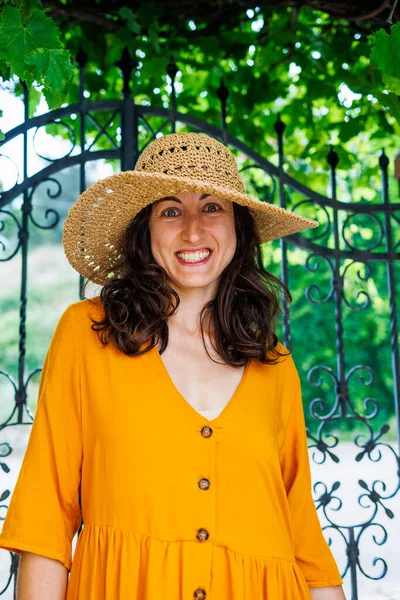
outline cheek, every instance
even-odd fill
[[[226,241],[227,252],[226,253],[227,262],[230,263],[233,258],[236,252],[237,242],[236,231],[233,223],[232,227],[229,231]]]
[[[233,219],[231,223],[231,221],[219,224],[215,229],[214,233],[223,248],[225,249],[226,253],[233,255],[236,249],[236,234],[235,227]]]
[[[161,257],[168,253],[169,248],[173,245],[175,234],[172,227],[166,227],[161,223],[153,223],[149,222],[150,239],[151,249],[154,257]]]

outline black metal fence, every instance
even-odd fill
[[[345,424],[352,423],[351,430],[360,433],[354,437],[355,465],[368,460],[371,467],[385,456],[392,466],[390,482],[358,480],[359,490],[357,520],[346,525],[331,516],[341,505],[338,479],[328,484],[320,481],[314,485],[315,500],[327,536],[353,600],[359,599],[359,585],[364,580],[378,580],[387,576],[387,563],[382,557],[374,558],[371,565],[362,563],[361,541],[371,529],[375,545],[382,545],[389,536],[381,520],[394,518],[388,503],[399,493],[400,460],[393,445],[384,440],[390,428],[386,422],[378,424],[379,400],[352,393],[351,382],[357,375],[361,386],[370,385],[391,356],[392,394],[398,441],[400,437],[400,380],[398,310],[396,295],[396,270],[400,264],[400,241],[395,241],[400,225],[400,204],[389,202],[388,159],[384,152],[379,158],[381,177],[381,202],[344,202],[337,198],[338,155],[332,147],[327,154],[327,166],[330,170],[331,195],[319,194],[288,175],[285,169],[284,142],[284,123],[278,118],[275,127],[279,164],[274,165],[228,133],[226,121],[227,89],[222,82],[218,92],[220,104],[221,128],[176,110],[175,83],[177,68],[172,60],[167,67],[172,89],[168,108],[136,104],[131,96],[129,83],[135,65],[125,52],[119,65],[124,83],[122,98],[88,101],[85,92],[85,54],[79,51],[79,102],[29,118],[29,90],[24,86],[25,119],[21,124],[8,132],[0,150],[0,158],[4,159],[15,140],[21,139],[22,172],[19,176],[16,160],[8,156],[16,169],[15,181],[0,192],[0,262],[12,261],[18,253],[21,259],[19,310],[18,354],[15,358],[17,375],[14,379],[7,370],[0,370],[0,391],[9,385],[15,401],[13,409],[1,425],[2,437],[0,444],[3,459],[13,452],[4,438],[12,426],[31,423],[33,416],[28,406],[27,384],[40,369],[26,373],[26,322],[28,297],[28,252],[34,231],[56,230],[62,224],[56,202],[66,196],[66,185],[61,180],[62,174],[74,168],[78,170],[77,193],[87,188],[87,167],[94,161],[114,161],[122,171],[133,168],[140,153],[157,135],[183,130],[202,131],[227,144],[241,161],[241,172],[262,199],[318,219],[323,224],[316,230],[279,239],[274,246],[280,254],[278,275],[308,308],[312,307],[313,321],[322,309],[332,315],[331,364],[317,364],[319,331],[309,332],[314,337],[301,374],[306,396],[328,380],[330,402],[313,397],[306,409],[307,420],[312,419],[308,431],[313,460],[326,468],[339,462],[340,433]],[[346,296],[346,283],[355,264],[359,266],[356,280],[366,285],[374,278],[372,264],[386,271],[386,290],[380,292],[388,306],[387,331],[388,355],[370,364],[352,364],[352,349],[346,341],[346,310],[363,327],[363,311],[372,310],[370,291],[358,291],[365,302],[354,304]],[[51,158],[37,148],[38,137],[43,127],[69,138],[69,148],[62,156]],[[35,215],[36,194],[42,184],[48,185],[46,201],[51,203],[50,208],[45,206],[41,195],[40,207],[45,209],[46,224],[41,224]],[[19,558],[12,554],[11,569],[0,586],[0,595],[8,593],[14,585]],[[291,348],[296,328],[291,327],[291,314],[286,310],[282,323],[282,341]],[[0,489],[3,512],[11,492],[6,488],[9,468],[2,462],[4,477]],[[294,269],[292,257],[301,250],[306,257],[300,267],[304,275],[290,280]],[[30,173],[32,156],[40,157],[45,165]],[[365,232],[360,248],[354,242],[354,232]],[[76,295],[82,298],[83,278],[79,277]],[[15,234],[4,238],[5,226]],[[362,227],[356,224],[359,217],[364,218]],[[5,562],[8,556],[4,552],[1,560]],[[11,236],[17,241],[11,248]],[[20,207],[16,208],[16,199],[20,199]],[[365,238],[366,228],[372,233]],[[354,469],[353,480],[359,477]],[[0,174],[1,186],[4,174]]]

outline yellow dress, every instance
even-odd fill
[[[221,413],[210,421],[194,409],[178,392],[156,348],[139,357],[130,357],[119,351],[113,343],[103,348],[91,326],[89,311],[100,317],[102,306],[97,296],[95,307],[87,299],[70,305],[62,314],[52,338],[43,366],[37,408],[22,466],[0,534],[0,547],[19,554],[24,550],[61,561],[70,572],[66,600],[279,600],[310,600],[310,588],[342,585],[342,580],[330,548],[323,535],[311,492],[311,481],[300,380],[291,355],[272,367],[250,359],[238,388]],[[83,517],[84,524],[72,558],[72,542]]]

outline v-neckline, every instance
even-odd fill
[[[197,417],[197,420],[202,420],[211,423],[216,423],[224,419],[229,411],[237,400],[247,379],[251,364],[254,361],[250,358],[247,362],[241,379],[233,394],[220,413],[212,419],[209,419],[194,408],[179,391],[171,377],[158,349],[157,346],[153,346],[153,350],[155,354],[166,379],[169,383],[170,388],[172,388],[178,398],[182,401],[181,403],[190,412]]]

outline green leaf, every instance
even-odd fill
[[[14,73],[29,84],[33,82],[33,72],[26,60],[28,56],[42,48],[53,49],[58,49],[62,47],[58,37],[59,30],[53,21],[45,15],[43,11],[38,9],[33,10],[24,21],[18,8],[9,6],[5,6],[1,14],[0,27],[0,59],[3,59],[11,68]]]
[[[0,76],[3,80],[4,81],[11,79],[12,74],[9,65],[3,60],[5,59],[0,59]]]
[[[42,9],[42,6],[40,0],[18,0],[13,3],[17,6],[21,14],[22,18],[24,22],[27,20],[34,9]]]
[[[397,95],[393,93],[386,94],[379,92],[374,92],[374,95],[379,101],[382,105],[390,109],[398,124],[400,125],[400,101]]]
[[[43,89],[43,93],[45,97],[47,103],[50,109],[54,109],[58,108],[66,101],[66,97],[67,89],[59,90],[54,89],[45,86]]]
[[[384,83],[387,90],[396,94],[400,96],[400,78],[387,75],[383,74],[382,77],[383,83]]]
[[[118,29],[114,34],[108,34],[106,37],[107,50],[105,58],[106,65],[113,65],[121,59],[122,53],[125,46],[124,42],[121,38],[119,34],[121,31],[126,29],[126,27]]]
[[[155,21],[149,26],[148,31],[150,40],[153,47],[158,54],[160,51],[160,46],[158,40],[158,34],[159,26],[157,21]]]
[[[398,64],[398,54],[400,51],[400,22],[392,26],[390,36],[384,29],[380,29],[373,34],[368,38],[372,46],[371,55],[371,62],[377,65],[378,68],[385,74],[393,76],[400,76],[400,70]]]
[[[51,19],[41,10],[34,10],[31,14],[30,19],[26,21],[26,25],[30,34],[31,34],[36,45],[36,47],[43,48],[56,49],[62,47],[59,38],[59,30],[55,22]]]
[[[45,87],[44,92],[50,108],[57,106],[64,97],[64,90],[71,79],[73,74],[73,68],[70,61],[70,55],[67,50],[51,49],[42,48],[37,51],[32,53],[26,57],[26,62],[35,66],[34,76],[37,81],[42,80]]]
[[[359,119],[356,117],[348,121],[344,121],[340,124],[339,129],[339,136],[341,144],[345,143],[351,139],[356,136],[363,130],[359,123]]]
[[[141,33],[141,28],[136,16],[132,9],[127,6],[121,6],[117,12],[117,13],[126,23],[129,29],[134,33],[138,35]]]
[[[5,6],[1,14],[0,27],[0,58],[9,64],[17,75],[21,76],[25,69],[24,60],[24,56],[26,49],[26,45],[30,41],[25,39],[24,29],[20,12],[17,7]]]
[[[400,51],[400,21],[390,28],[390,36],[383,28],[368,37],[368,39],[372,47],[370,58],[371,62],[376,65],[382,74],[382,78],[389,91],[399,93],[400,87],[400,68],[398,58]]]

